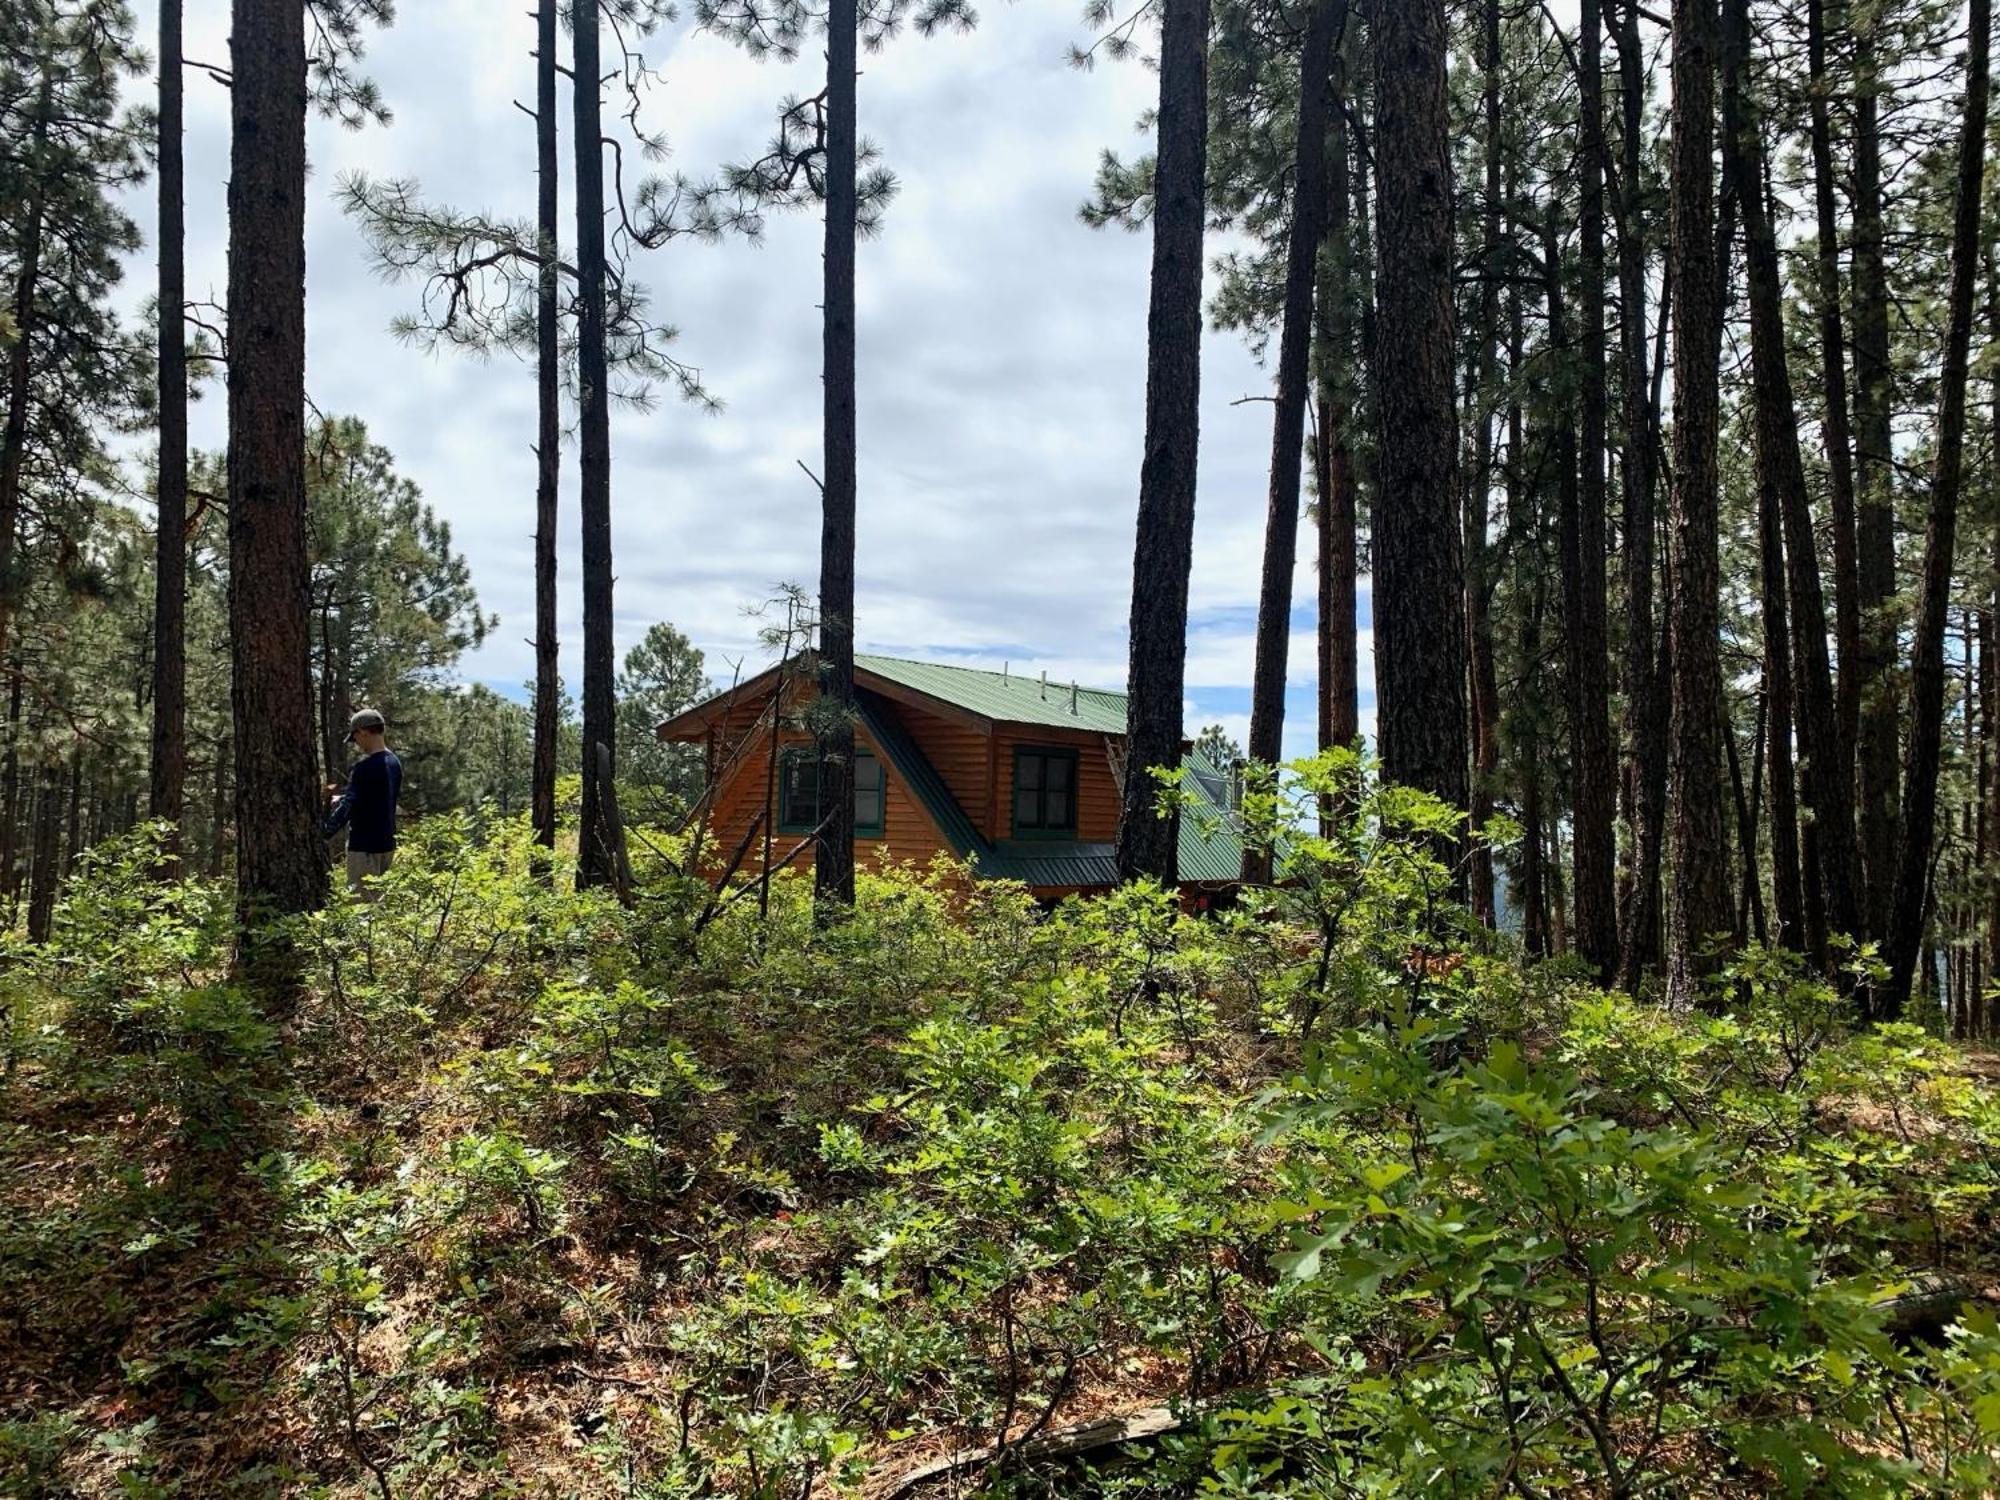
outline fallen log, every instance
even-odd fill
[[[1945,1329],[1969,1302],[1980,1301],[2000,1304],[2000,1284],[1985,1284],[1962,1275],[1946,1273],[1925,1273],[1914,1276],[1908,1289],[1883,1305],[1883,1330],[1901,1343],[1916,1340],[1933,1343],[1941,1339]]]
[[[1157,1405],[1100,1417],[1056,1429],[1029,1440],[958,1450],[899,1473],[871,1473],[863,1488],[871,1500],[904,1500],[926,1484],[984,1468],[1002,1459],[1015,1464],[1074,1458],[1095,1451],[1159,1437],[1178,1429],[1194,1418],[1191,1412],[1177,1415],[1172,1408]]]

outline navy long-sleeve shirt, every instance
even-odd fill
[[[396,848],[396,807],[402,775],[400,761],[393,752],[385,748],[365,757],[353,766],[344,792],[324,824],[324,831],[329,837],[343,828],[348,830],[348,851],[355,853],[388,853]]]

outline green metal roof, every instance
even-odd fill
[[[1100,843],[1035,841],[988,842],[979,832],[930,762],[903,728],[888,701],[864,689],[856,693],[863,726],[960,857],[969,861],[980,877],[1015,880],[1037,888],[1109,886],[1118,882],[1114,845]],[[1242,850],[1233,819],[1215,799],[1212,789],[1223,784],[1222,773],[1198,753],[1189,751],[1182,764],[1194,773],[1188,783],[1204,807],[1184,811],[1179,827],[1178,866],[1180,881],[1193,883],[1232,883],[1241,876]],[[1000,680],[999,675],[943,667],[942,671]],[[1097,694],[1120,702],[1117,732],[1123,733],[1123,694]],[[857,656],[857,665],[880,672],[872,663],[891,659]]]
[[[979,715],[999,721],[1078,729],[1123,735],[1127,724],[1127,705],[1125,693],[1077,686],[1068,683],[1042,682],[1039,676],[1026,676],[877,655],[856,654],[856,668]]]
[[[1199,806],[1183,808],[1178,831],[1177,863],[1180,881],[1206,883],[1235,882],[1241,878],[1243,851],[1238,822],[1224,801],[1218,801],[1214,789],[1227,785],[1227,774],[1196,751],[1185,752],[1181,766],[1190,773],[1185,783],[1196,795]]]

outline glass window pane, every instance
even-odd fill
[[[1046,806],[1047,818],[1046,826],[1052,829],[1068,828],[1072,826],[1069,792],[1052,790],[1047,795],[1047,802]]]
[[[1024,828],[1039,827],[1039,793],[1033,789],[1022,787],[1016,789],[1014,807],[1014,821],[1017,827]]]
[[[1048,756],[1046,783],[1051,789],[1068,789],[1071,783],[1075,762],[1067,756]]]
[[[1016,770],[1018,787],[1031,789],[1039,789],[1043,782],[1044,759],[1039,754],[1025,754],[1018,757]]]
[[[813,820],[812,804],[814,800],[810,780],[802,780],[798,758],[788,756],[781,764],[779,783],[779,818],[786,826]]]
[[[881,764],[872,756],[865,753],[858,755],[854,763],[854,820],[857,829],[876,829],[881,826],[883,817],[883,778]]]

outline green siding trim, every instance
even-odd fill
[[[887,701],[862,688],[856,694],[859,717],[868,735],[931,818],[956,856],[966,859],[986,844],[928,759],[903,728]]]

